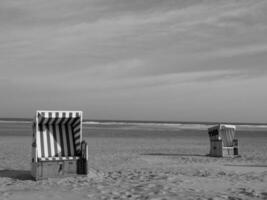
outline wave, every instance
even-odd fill
[[[173,123],[167,122],[169,123],[159,122],[130,122],[124,121],[126,122],[112,121],[86,121],[82,124],[94,127],[121,128],[131,128],[129,127],[138,128],[159,128],[180,129],[187,129],[206,130],[211,127],[218,124],[219,123],[210,124],[206,123],[200,124],[202,123]],[[253,125],[255,124],[250,125],[242,124],[236,124],[237,130],[263,129],[267,129],[267,125]]]
[[[202,130],[206,130],[211,127],[219,123],[206,123],[180,122],[174,123],[176,122],[149,122],[143,121],[145,122],[139,121],[113,121],[89,120],[91,121],[87,120],[82,122],[84,126],[95,128],[125,128],[123,129],[136,128],[157,129],[165,129],[163,128],[172,129],[187,129]],[[267,124],[238,124],[237,122],[236,127],[237,125],[237,130],[267,130]],[[30,120],[8,120],[0,119],[0,123],[17,124],[30,124],[33,122]],[[234,125],[236,123],[229,123]]]
[[[87,121],[82,124],[92,127],[97,127],[116,128],[136,128],[155,129],[195,129],[202,130],[206,129],[211,126],[210,125],[200,124],[188,124],[176,123],[172,123],[152,122],[107,122],[91,121]]]

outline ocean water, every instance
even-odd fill
[[[87,137],[208,137],[207,129],[213,125],[207,124],[174,123],[154,122],[121,122],[103,121],[105,122],[97,121],[88,121],[83,123],[83,136]],[[0,121],[0,136],[32,136],[32,122],[28,121]],[[237,125],[237,135],[241,137],[260,137],[267,138],[267,125]]]

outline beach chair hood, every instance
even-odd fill
[[[209,128],[208,130],[209,132],[209,136],[211,140],[216,139],[221,139],[223,143],[224,146],[227,147],[233,146],[233,141],[235,138],[235,136],[236,126],[232,125],[221,124]]]
[[[79,155],[81,149],[82,129],[82,111],[37,111],[35,116],[33,128],[34,130],[34,138],[35,142],[36,154],[33,159],[36,161],[38,160],[55,159],[70,159],[74,158]]]

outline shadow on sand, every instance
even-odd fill
[[[153,156],[171,156],[186,157],[184,156],[193,157],[191,156],[196,157],[206,157],[209,155],[205,154],[207,155],[199,154],[179,154],[163,153],[148,153],[146,154],[142,154],[140,155]]]
[[[30,173],[30,171],[22,170],[13,170],[8,169],[4,170],[0,170],[0,177],[3,178],[3,177],[8,178],[20,180],[34,180]]]

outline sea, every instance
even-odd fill
[[[82,126],[83,124],[83,136],[92,136],[107,137],[111,136],[126,137],[152,137],[150,136],[164,137],[173,136],[171,137],[180,136],[192,136],[196,135],[200,136],[202,135],[206,137],[208,128],[218,124],[218,122],[181,122],[159,121],[122,121],[118,120],[114,121],[110,120],[84,120]],[[32,136],[32,120],[28,119],[0,119],[0,136]],[[227,124],[236,125],[237,129],[237,134],[245,134],[248,136],[254,137],[258,135],[263,136],[267,136],[267,124],[259,124],[253,123],[249,124],[239,123],[229,123],[225,123]]]

